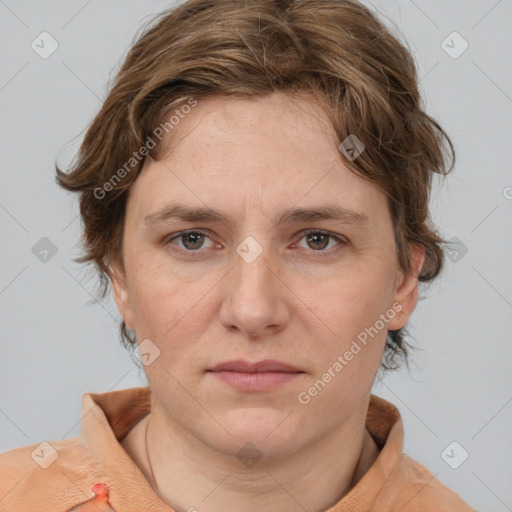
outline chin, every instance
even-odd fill
[[[282,458],[291,454],[298,449],[298,434],[292,426],[285,421],[283,423],[283,415],[281,414],[278,420],[269,422],[268,420],[261,422],[255,421],[251,423],[251,416],[247,415],[239,424],[231,420],[227,429],[231,435],[224,436],[220,444],[217,448],[226,453],[240,457],[245,455],[248,456],[259,457]]]

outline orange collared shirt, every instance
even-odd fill
[[[5,512],[69,512],[73,511],[116,512],[175,512],[158,497],[142,473],[124,449],[120,442],[137,423],[150,412],[150,387],[138,387],[98,394],[85,392],[82,397],[82,420],[80,436],[17,448],[0,454],[0,511]],[[340,501],[325,512],[476,512],[455,493],[445,486],[424,467],[403,453],[403,424],[396,406],[372,394],[366,420],[366,427],[380,450],[378,457],[363,477]]]

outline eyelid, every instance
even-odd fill
[[[302,237],[301,238],[306,235],[316,233],[322,234],[326,236],[330,236],[332,238],[336,239],[341,242],[348,244],[348,240],[342,235],[333,233],[329,231],[321,229],[317,229],[309,228],[298,233],[296,236],[300,235]]]

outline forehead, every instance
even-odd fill
[[[275,212],[296,206],[305,208],[322,204],[335,204],[377,218],[387,205],[385,195],[373,184],[356,175],[345,166],[339,150],[337,136],[325,112],[311,97],[292,98],[282,93],[274,93],[262,98],[244,99],[215,96],[198,100],[198,105],[182,118],[164,138],[165,150],[157,161],[148,158],[130,193],[130,200],[144,217],[171,202],[184,201],[194,207],[208,207],[225,210],[243,208],[245,213],[251,208],[275,218]]]
[[[169,133],[164,135],[162,157],[168,157],[173,153],[186,152],[187,156],[204,153],[205,149],[212,150],[218,149],[217,155],[227,161],[230,155],[236,160],[238,151],[260,153],[262,158],[271,157],[274,162],[278,153],[282,155],[282,159],[294,160],[294,155],[308,158],[317,159],[320,152],[332,151],[337,145],[335,132],[326,114],[318,102],[309,95],[291,96],[281,92],[275,92],[265,96],[253,98],[240,98],[219,95],[200,98],[196,106],[178,120]]]

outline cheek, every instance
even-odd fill
[[[208,292],[213,289],[216,281],[212,276],[191,281],[182,277],[180,273],[157,261],[152,262],[150,254],[138,255],[139,261],[144,261],[131,276],[130,301],[132,308],[137,339],[141,341],[148,338],[159,347],[162,356],[162,361],[173,361],[173,367],[179,358],[196,349],[189,340],[202,340],[202,334],[211,320],[211,313],[206,310],[208,303]]]
[[[348,271],[344,277],[326,282],[316,288],[306,301],[314,315],[310,315],[312,323],[317,316],[322,322],[323,338],[316,343],[317,364],[315,368],[316,378],[329,371],[336,374],[337,379],[332,379],[334,388],[340,386],[347,390],[365,383],[371,384],[380,365],[390,321],[394,318],[395,312],[391,306],[393,291],[391,272],[386,272],[376,262],[372,270]],[[329,380],[329,375],[325,375],[325,380]]]
[[[392,272],[380,262],[375,261],[360,268],[353,267],[341,270],[336,278],[327,279],[316,285],[314,289],[304,283],[303,289],[309,289],[310,291],[305,301],[325,324],[330,332],[345,340],[354,338],[364,329],[373,325],[390,306],[394,291],[393,284]]]
[[[136,282],[132,295],[132,304],[136,329],[142,335],[160,340],[179,328],[180,323],[186,318],[187,312],[191,312],[194,308],[195,298],[182,289],[178,281],[172,282],[170,280],[141,275],[141,279]]]

